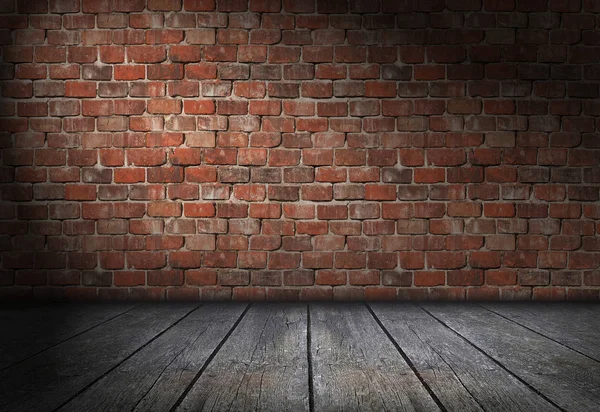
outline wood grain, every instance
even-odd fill
[[[435,411],[440,410],[404,359],[374,320],[366,307],[362,304],[339,304],[310,304],[311,328],[311,351],[313,363],[314,389],[314,403],[316,411]]]
[[[181,304],[168,306],[158,305],[146,305],[138,307],[77,337],[73,338],[0,373],[0,411],[28,411],[37,412],[50,411],[56,408],[131,355],[142,346],[192,311],[198,305]]]
[[[386,329],[410,359],[421,375],[449,411],[496,411],[500,412],[559,411],[529,388],[463,339],[418,307],[410,304],[392,304],[374,303],[369,305]]]
[[[590,305],[555,303],[537,303],[533,304],[513,303],[509,305],[500,303],[487,303],[482,306],[536,332],[584,354],[595,360],[600,361],[600,315],[589,310]]]
[[[548,399],[565,410],[575,412],[600,411],[600,368],[590,365],[590,359],[586,357],[479,306],[468,304],[438,304],[428,303],[421,305],[430,313],[485,352]]]
[[[89,304],[74,305],[66,304],[46,304],[38,306],[22,305],[0,307],[0,330],[6,331],[0,335],[0,370],[7,368],[51,347],[99,325],[135,307],[132,303],[116,303],[111,305]]]
[[[448,304],[440,303],[402,304],[381,303],[255,304],[228,303],[124,306],[82,305],[23,307],[5,307],[1,309],[0,359],[9,359],[10,353],[26,357],[0,371],[0,412],[29,411],[91,412],[108,411],[442,411],[591,412],[600,410],[600,363],[593,359],[598,354],[600,306],[591,304],[473,303]],[[36,330],[49,332],[49,336],[37,336]]]
[[[254,304],[204,372],[195,383],[176,410],[185,411],[307,411],[309,406],[307,343],[307,314],[306,305],[296,304],[265,305]]]
[[[167,411],[172,407],[183,392],[240,316],[247,304],[208,304],[197,309],[184,319],[101,379],[64,407],[59,411],[122,411],[126,410],[147,411]]]

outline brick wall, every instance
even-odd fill
[[[600,287],[600,0],[581,0],[207,0],[0,0],[0,90],[1,202],[0,213],[0,298],[173,299],[598,299]]]

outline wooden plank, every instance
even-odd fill
[[[248,304],[211,304],[200,307],[176,325],[124,362],[62,408],[61,412],[71,411],[75,412],[86,411],[151,411],[169,411],[230,330],[242,314]]]
[[[527,303],[516,302],[514,303],[486,303],[482,306],[517,323],[583,354],[595,360],[600,362],[600,316],[587,308],[598,305],[590,305],[567,303]]]
[[[316,411],[439,411],[439,407],[399,352],[378,325],[364,304],[310,304],[310,320],[311,352],[313,376],[314,406]]]
[[[177,411],[305,411],[309,409],[308,365],[307,352],[307,305],[293,304],[255,304],[248,311],[236,329],[225,343],[209,365],[194,384],[178,406]]]
[[[466,304],[456,305],[457,304],[420,304],[431,314],[482,350],[553,403],[567,411],[579,412],[600,410],[600,367],[588,358],[479,306]]]
[[[59,343],[69,339],[117,316],[133,308],[134,304],[122,304],[116,303],[109,305],[96,304],[82,305],[61,304],[53,305],[22,305],[0,306],[0,330],[4,331],[0,336],[0,371],[49,348]]]
[[[0,411],[49,411],[56,408],[131,355],[142,346],[192,311],[198,305],[182,304],[180,305],[145,305],[139,307],[74,338],[60,344],[0,373]]]
[[[411,304],[372,303],[371,307],[377,317],[389,333],[406,354],[423,379],[449,411],[520,411],[524,412],[537,411],[543,412],[560,411],[549,403],[492,360],[421,309]]]

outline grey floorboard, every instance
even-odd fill
[[[182,304],[169,306],[159,305],[140,306],[85,333],[64,342],[0,373],[0,411],[30,411],[41,412],[53,410],[117,365],[144,345],[192,311],[197,305]]]
[[[442,304],[428,303],[421,305],[424,309],[482,350],[549,400],[566,411],[581,412],[591,412],[600,410],[600,368],[590,364],[590,359],[582,355],[479,306],[467,304]]]
[[[300,304],[254,304],[189,391],[176,410],[185,411],[307,411],[309,406],[308,362],[307,355],[307,306]]]
[[[484,303],[482,306],[490,310],[549,338],[554,340],[595,360],[600,362],[600,313],[595,313],[587,309],[590,305],[559,303],[499,303]]]
[[[337,304],[310,304],[310,324],[314,401],[315,411],[440,411],[436,403],[390,340],[376,322],[364,304]]]
[[[129,411],[375,411],[545,411],[593,412],[600,410],[600,361],[600,305],[594,304],[508,303],[412,304],[368,303],[254,304],[250,306],[228,302],[216,304],[110,305],[86,305],[0,306],[0,411],[70,412]]]
[[[489,358],[417,306],[410,304],[371,303],[371,308],[379,320],[411,361],[423,379],[430,387],[448,411],[464,411],[549,412],[558,410]]]
[[[124,362],[62,408],[60,412],[98,411],[168,411],[175,403],[239,318],[247,306],[246,304],[207,304],[197,309],[176,325]]]
[[[96,304],[87,304],[77,305],[67,304],[45,305],[36,305],[0,306],[0,330],[8,332],[0,334],[0,371],[25,359],[101,324],[133,308],[134,304],[121,304],[112,305]]]

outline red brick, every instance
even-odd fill
[[[485,273],[485,279],[487,284],[490,285],[502,286],[509,285],[516,285],[517,275],[516,270],[502,269],[497,270],[487,270]]]
[[[441,271],[419,271],[414,274],[414,282],[415,286],[436,286],[445,285],[445,272]]]
[[[479,270],[458,270],[456,271],[449,271],[447,275],[447,281],[449,286],[481,286],[483,283],[483,272]]]
[[[396,187],[393,185],[384,185],[367,184],[365,187],[365,198],[368,200],[396,200]]]
[[[396,97],[396,86],[395,82],[373,81],[365,81],[365,95],[368,97]],[[403,108],[397,107],[393,110],[403,113],[402,115],[406,115],[410,114],[410,108]],[[384,115],[393,115],[391,114],[386,114],[384,111]],[[386,107],[384,101],[384,108]]]
[[[466,255],[462,252],[428,252],[426,255],[428,268],[443,269],[458,269],[464,267],[466,264]]]
[[[166,202],[153,202],[148,204],[148,212],[147,212],[149,216],[164,217],[177,217],[181,216],[182,208],[180,203]]]
[[[114,67],[114,74],[115,80],[133,80],[144,79],[146,71],[145,70],[145,66],[141,65],[119,65]]]
[[[39,287],[32,295],[64,294],[60,286],[83,283],[79,297],[177,299],[396,299],[565,299],[598,298],[598,255],[600,158],[598,154],[598,69],[594,64],[598,8],[589,1],[436,1],[407,5],[400,2],[328,1],[302,4],[291,1],[198,0],[18,1],[1,8],[5,63],[0,69],[4,101],[0,105],[0,143],[5,145],[0,180],[4,181],[1,231],[19,248],[69,249],[54,261],[46,251],[39,255],[39,268],[102,268],[115,274],[52,276],[22,273],[9,282],[52,285],[53,293]],[[150,266],[132,270],[138,252],[169,249]],[[16,266],[25,254],[13,254],[6,238],[3,261]],[[560,28],[537,14],[548,11],[562,15]],[[532,13],[522,23],[513,11]],[[51,201],[49,206],[25,203],[32,200]],[[440,13],[444,7],[467,15]]]
[[[419,269],[423,269],[425,264],[425,254],[421,252],[399,252],[399,259],[400,265],[403,269],[412,270]]]
[[[214,204],[210,203],[184,203],[184,215],[187,217],[215,217],[215,208]]]
[[[65,199],[70,200],[77,200],[81,201],[90,200],[96,200],[96,185],[72,185],[70,184],[65,186]]]
[[[469,216],[477,217],[481,216],[481,203],[452,203],[448,205],[448,216],[467,217],[471,217]]]
[[[514,204],[510,203],[484,203],[484,213],[486,217],[515,217],[515,208]]]
[[[126,49],[127,61],[131,63],[158,63],[164,61],[166,58],[166,50],[164,46],[128,46]]]
[[[153,99],[148,101],[148,112],[154,114],[180,114],[182,111],[182,107],[181,100],[167,99]]]
[[[79,98],[88,97],[96,97],[96,83],[92,82],[68,81],[65,84],[65,96],[70,97],[81,97]]]
[[[491,268],[500,268],[501,264],[501,254],[498,252],[493,252],[479,251],[470,253],[469,260],[470,265],[474,268],[482,268],[486,269]]]

